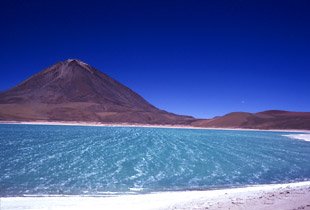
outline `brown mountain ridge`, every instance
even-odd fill
[[[237,128],[260,129],[295,129],[310,130],[310,112],[293,112],[278,110],[270,110],[268,111],[260,112],[256,113],[240,112],[236,112],[230,113],[226,115],[212,119],[206,120],[198,120],[192,123],[193,126],[204,127],[229,128]]]
[[[296,112],[280,111],[274,110],[256,113],[236,112],[212,119],[196,119],[190,116],[179,115],[158,109],[132,90],[91,66],[77,59],[69,59],[63,62],[59,62],[44,70],[36,74],[10,90],[0,93],[0,121],[53,121],[111,123],[178,125],[205,127],[234,128],[275,129],[306,129],[310,130],[310,112]]]

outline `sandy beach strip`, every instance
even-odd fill
[[[94,210],[101,209],[111,210],[120,209],[132,210],[179,209],[249,209],[257,210],[260,209],[279,209],[283,210],[300,209],[310,209],[310,181],[285,184],[281,184],[259,185],[240,188],[236,188],[202,191],[193,191],[165,192],[145,194],[135,195],[122,195],[106,197],[73,196],[31,197],[1,197],[1,210],[24,209],[32,209],[41,210],[46,209],[53,210],[90,209]]]
[[[12,124],[33,125],[56,125],[77,126],[89,126],[110,127],[135,127],[156,128],[168,128],[189,129],[210,130],[224,130],[251,131],[259,131],[280,132],[288,132],[309,133],[310,135],[310,130],[298,130],[288,129],[284,130],[278,129],[271,129],[267,130],[263,129],[259,129],[237,128],[229,128],[207,127],[200,127],[184,125],[170,125],[162,124],[164,125],[143,124],[139,124],[117,123],[104,123],[88,122],[68,121],[0,121],[0,124]]]

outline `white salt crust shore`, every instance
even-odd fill
[[[95,210],[99,209],[112,210],[123,210],[121,209],[132,210],[179,209],[239,209],[251,209],[255,210],[264,209],[279,209],[283,210],[300,209],[310,209],[310,181],[282,184],[259,185],[247,187],[215,190],[203,191],[166,192],[136,195],[123,195],[107,197],[68,196],[40,197],[7,197],[1,198],[0,210],[18,210],[22,209],[33,210],[41,210],[45,209],[52,210],[72,210],[87,209]]]
[[[291,134],[287,135],[283,135],[290,138],[295,139],[301,140],[308,141],[310,142],[310,134]]]
[[[249,131],[260,131],[281,132],[290,132],[309,133],[310,135],[310,130],[298,130],[288,129],[284,130],[278,129],[272,129],[268,130],[262,129],[258,129],[236,128],[228,128],[206,127],[196,127],[192,126],[174,125],[162,125],[140,124],[135,124],[119,123],[115,124],[111,123],[112,124],[106,123],[102,123],[82,122],[74,121],[70,122],[60,121],[0,121],[0,124],[12,124],[33,125],[57,125],[78,126],[89,126],[110,127],[136,127],[157,128],[171,128],[188,129],[219,130],[228,130]]]

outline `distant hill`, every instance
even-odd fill
[[[149,103],[139,95],[130,89],[91,66],[79,60],[70,59],[63,62],[60,62],[36,74],[15,87],[7,91],[0,94],[0,120],[29,121],[41,120],[46,121],[72,121],[93,122],[116,123],[136,123],[159,124],[190,124],[195,118],[188,116],[182,116],[160,110]]]
[[[255,113],[239,112],[234,112],[223,116],[212,119],[206,120],[198,120],[192,123],[193,126],[206,127],[231,128],[240,128],[263,129],[301,129],[310,130],[310,112],[294,112],[275,110],[271,110],[267,111]]]

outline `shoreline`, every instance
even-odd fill
[[[146,194],[124,195],[119,195],[103,197],[89,196],[65,196],[43,197],[1,197],[1,209],[87,209],[85,208],[94,209],[124,209],[181,209],[299,209],[310,209],[310,181],[281,184],[268,184],[248,186],[237,188],[220,189],[196,191],[184,191],[158,192]]]
[[[310,134],[289,134],[287,135],[282,135],[288,137],[290,137],[288,138],[294,139],[306,141],[310,142]]]
[[[143,124],[139,124],[117,123],[101,123],[89,122],[85,122],[71,121],[73,122],[65,121],[0,121],[0,124],[10,124],[31,125],[47,125],[68,126],[87,126],[108,127],[135,127],[140,128],[138,127],[145,128],[165,128],[186,129],[208,130],[222,130],[235,131],[233,130],[240,131],[256,131],[277,132],[284,132],[305,133],[309,133],[310,135],[310,130],[282,129],[261,129],[239,128],[232,128],[210,127],[200,127],[177,125],[163,125]]]

